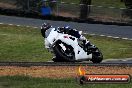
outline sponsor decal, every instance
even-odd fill
[[[79,68],[79,76],[77,78],[77,82],[78,80],[79,84],[92,83],[113,83],[111,84],[116,83],[128,83],[132,80],[131,79],[130,75],[126,74],[86,74],[86,70],[81,66]]]

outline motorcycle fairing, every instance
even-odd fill
[[[75,54],[75,60],[88,59],[92,59],[92,54],[89,54],[88,56],[87,52],[84,51],[83,48],[80,47],[78,43],[77,38],[67,34],[62,34],[64,35],[60,34],[56,39],[56,40],[60,40],[68,45],[71,45],[73,47]],[[74,40],[70,38],[70,37],[74,38]],[[67,38],[64,37],[67,36]]]

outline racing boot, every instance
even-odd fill
[[[56,62],[56,58],[57,60],[56,56],[53,56],[52,59],[52,61]]]
[[[57,62],[63,62],[63,59],[60,59],[60,57],[53,56],[52,61]]]
[[[61,59],[55,56],[53,56],[52,61],[57,62],[62,62],[62,60],[59,60]]]

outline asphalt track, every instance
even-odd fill
[[[100,64],[87,63],[81,62],[83,63],[75,62],[77,63],[73,62],[75,63],[71,62],[53,62],[55,63],[51,62],[0,62],[0,66],[18,66],[23,67],[38,66],[128,66],[128,67],[132,66],[132,64],[130,63],[98,63]]]
[[[17,25],[37,27],[37,28],[41,26],[42,23],[46,22],[51,23],[54,27],[63,26],[69,25],[70,26],[73,28],[75,28],[89,34],[95,34],[97,35],[110,37],[117,38],[127,39],[132,40],[132,26],[124,26],[110,25],[94,24],[81,23],[73,22],[54,21],[48,20],[35,19],[31,18],[14,17],[10,16],[6,16],[0,15],[0,23],[4,24]],[[111,63],[114,65],[118,64],[119,65],[126,64],[131,65],[132,63],[132,58],[127,58],[129,59],[117,59],[111,60],[113,59],[107,60],[105,62],[105,60],[100,64],[98,65],[105,65],[103,64],[107,65]],[[22,65],[27,63],[27,67],[29,65],[37,65],[36,63],[34,64],[25,62],[25,63],[18,62],[20,64],[18,64],[15,62],[13,63],[9,62],[5,63],[6,62],[0,62],[0,66],[5,65]],[[77,65],[84,64],[82,65],[90,64],[92,63],[83,62],[83,63],[62,64],[61,62],[61,65]],[[45,63],[40,63],[40,65],[56,65],[56,63],[53,64],[52,62],[43,62]],[[58,63],[57,63],[58,65],[60,64]],[[38,64],[39,66],[39,63]]]
[[[128,39],[132,40],[132,26],[123,26],[111,25],[95,24],[82,23],[72,22],[57,21],[45,20],[38,19],[28,18],[18,17],[6,16],[0,15],[0,23],[11,24],[20,25],[29,26],[36,27],[40,27],[42,23],[47,22],[52,24],[50,25],[53,25],[55,27],[62,26],[66,26],[68,25],[72,27],[73,28],[77,28],[75,29],[81,30],[86,33],[92,34],[103,35],[101,36],[105,35],[105,36],[118,38],[119,36],[119,38]]]

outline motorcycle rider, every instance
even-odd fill
[[[85,51],[86,51],[90,50],[88,49],[91,48],[91,45],[89,41],[87,41],[87,40],[83,35],[82,36],[80,32],[75,29],[70,28],[69,26],[64,26],[66,27],[59,27],[55,29],[60,33],[68,34],[73,36],[77,38],[79,38],[77,39],[81,42],[83,42],[83,47]],[[46,35],[45,32],[47,30],[53,27],[48,23],[43,23],[41,27],[41,33],[44,38],[45,38],[45,35]],[[45,48],[49,48],[49,44],[51,44],[45,39]]]
[[[73,29],[68,26],[64,27],[59,27],[57,28],[58,32],[68,34],[73,36],[83,41],[87,40],[85,39],[87,38],[83,37],[84,36],[80,34],[79,31],[78,31],[75,29]],[[45,38],[45,31],[52,27],[49,23],[43,23],[41,27],[41,33],[44,38]]]
[[[79,41],[82,41],[83,42],[84,50],[88,50],[87,48],[88,48],[87,46],[90,46],[91,45],[89,41],[87,41],[87,39],[83,35],[81,35],[81,33],[75,29],[70,28],[70,26],[65,26],[65,27],[59,27],[57,29],[58,32],[60,32],[60,33],[68,34],[73,36],[79,39]],[[45,32],[48,29],[52,27],[49,23],[43,23],[41,27],[41,33],[43,37],[45,38]],[[47,47],[49,43],[48,43],[48,41],[45,40],[45,45],[46,45],[46,48],[49,48]],[[86,41],[87,41],[87,42]]]
[[[50,49],[49,45],[50,47],[50,44],[49,42],[46,38],[46,32],[45,34],[46,30],[47,30],[53,27],[48,23],[43,23],[41,27],[41,32],[42,36],[46,39],[44,39],[45,43],[44,41],[45,45],[45,48]]]

